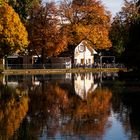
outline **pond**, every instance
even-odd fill
[[[140,82],[138,81],[120,80],[118,73],[101,73],[80,73],[74,74],[68,73],[64,74],[32,75],[1,75],[0,78],[0,140],[140,140],[140,113],[139,109],[140,103]]]

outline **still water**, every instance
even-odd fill
[[[5,76],[7,75],[0,76],[0,140],[139,140],[140,138],[140,82],[138,81],[120,80],[117,73],[88,73],[76,74],[66,73],[68,74],[54,75],[13,75]]]

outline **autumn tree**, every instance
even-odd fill
[[[2,3],[2,5],[0,7],[0,57],[1,57],[17,52],[17,53],[23,51],[27,47],[28,43],[28,35],[26,30],[19,17],[17,13],[15,13],[15,12],[12,7],[11,7],[6,3]]]
[[[31,14],[30,17],[28,25],[29,38],[30,42],[29,46],[29,50],[30,54],[32,52],[37,55],[41,55],[42,59],[42,64],[46,63],[45,62],[46,57],[58,55],[61,52],[65,50],[66,46],[67,39],[65,35],[65,30],[60,30],[59,23],[57,16],[57,8],[54,3],[46,3],[45,7],[44,5],[42,5],[38,6],[33,9]]]
[[[125,45],[127,48],[126,43],[128,42],[129,38],[129,30],[131,26],[135,22],[139,15],[138,16],[138,11],[137,2],[135,0],[129,1],[125,0],[124,3],[123,7],[122,7],[120,12],[118,13],[117,14],[114,18],[112,24],[110,32],[110,38],[112,42],[112,47],[113,45],[112,49],[115,55],[119,58],[123,55],[122,54],[125,50]]]
[[[71,53],[73,54],[75,47],[83,40],[87,40],[92,43],[93,48],[96,49],[104,49],[109,48],[111,47],[111,43],[108,37],[109,30],[110,26],[110,15],[108,11],[106,11],[104,7],[101,3],[101,2],[93,0],[75,0],[71,1],[65,0],[61,3],[60,7],[60,11],[62,19],[65,19],[67,22],[63,24],[63,27],[67,29],[68,44],[68,48]]]

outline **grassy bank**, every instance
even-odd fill
[[[62,73],[75,73],[90,72],[116,72],[123,71],[127,71],[127,69],[125,68],[84,68],[86,69],[82,68],[77,68],[72,69],[16,69],[2,70],[1,72],[2,74],[6,74],[10,75],[11,73],[11,75],[15,74],[13,75],[22,74],[48,74],[55,73],[53,74]]]

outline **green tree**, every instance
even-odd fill
[[[135,20],[135,22],[131,24],[129,31],[129,33],[128,42],[126,43],[125,50],[123,54],[123,61],[127,66],[128,68],[132,68],[134,70],[140,69],[140,62],[139,64],[140,60],[140,38],[139,40],[140,32],[139,34],[140,28],[140,18],[137,18],[137,20]]]
[[[2,4],[2,0],[0,0],[0,6]]]
[[[26,30],[24,26],[20,20],[20,19],[17,13],[16,14],[12,7],[5,3],[3,3],[0,7],[0,57],[14,53],[18,53],[25,50],[24,49],[28,46],[28,35]]]
[[[131,26],[135,21],[138,18],[139,14],[138,16],[138,11],[137,2],[135,0],[129,1],[125,0],[124,3],[123,7],[122,7],[120,12],[114,17],[110,32],[110,38],[112,42],[112,47],[113,45],[112,49],[114,53],[117,57],[117,58],[121,58],[122,55],[125,50],[125,45],[127,48],[126,43],[128,42],[129,38],[129,30]]]
[[[41,0],[6,0],[10,6],[12,6],[16,13],[18,13],[21,19],[21,20],[25,22],[27,19],[27,18],[30,14],[32,7],[36,4],[40,4],[41,2]]]

